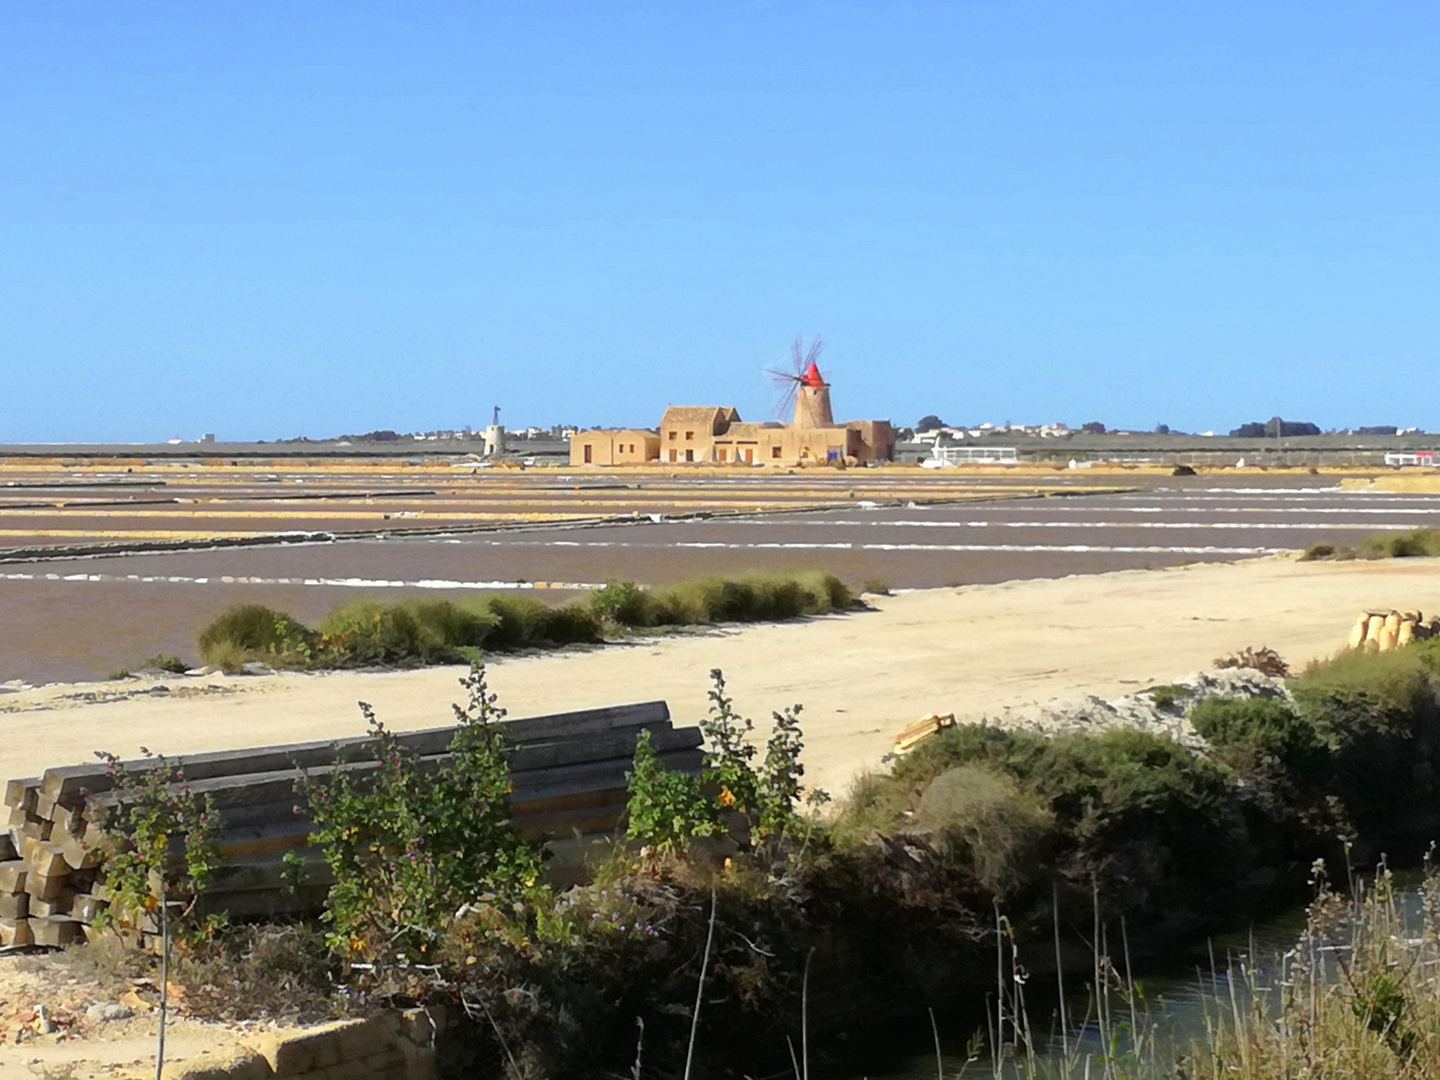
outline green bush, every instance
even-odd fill
[[[200,632],[197,643],[202,658],[209,663],[232,669],[247,660],[256,659],[302,667],[316,634],[287,614],[260,605],[245,604],[229,607]]]
[[[436,768],[428,768],[380,722],[368,704],[360,703],[376,751],[377,769],[364,773],[342,768],[316,775],[304,774],[298,786],[314,823],[312,841],[320,848],[334,877],[324,917],[331,926],[327,941],[340,956],[368,961],[421,960],[464,905],[483,899],[517,900],[538,884],[540,862],[537,849],[517,836],[511,820],[509,769],[504,754],[503,711],[487,688],[483,667],[476,665],[461,682],[468,696],[466,707],[454,706],[458,723],[446,759]]]
[[[542,627],[548,611],[544,604],[528,596],[499,594],[487,597],[484,602],[489,613],[496,621],[487,638],[487,646],[500,649],[514,649],[530,647],[543,638]]]
[[[1313,725],[1302,719],[1288,702],[1279,699],[1208,697],[1197,703],[1190,713],[1190,723],[1207,742],[1235,765],[1241,766],[1267,757],[1289,763],[1297,763],[1312,756],[1323,747]]]
[[[1368,559],[1419,557],[1440,555],[1440,533],[1433,529],[1423,527],[1404,532],[1387,532],[1370,534],[1361,541],[1356,550],[1358,557]]]
[[[145,659],[144,666],[173,674],[184,674],[192,667],[175,654],[159,653]]]
[[[463,647],[481,647],[498,619],[487,611],[470,610],[444,599],[438,600],[410,600],[387,604],[369,600],[356,601],[331,611],[320,623],[320,648],[332,651],[337,662],[344,665],[423,663],[452,663],[464,660]]]
[[[939,852],[957,868],[970,872],[985,891],[999,898],[1032,883],[1043,866],[1044,849],[1051,841],[1055,818],[1047,805],[1033,794],[1022,791],[1015,779],[983,767],[966,765],[941,773],[924,789],[914,814],[914,828],[931,837]]]
[[[807,572],[793,575],[753,575],[735,579],[699,578],[676,583],[651,594],[654,604],[654,625],[675,625],[791,619],[806,615],[823,614],[849,607],[855,600],[848,587],[831,573]]]
[[[539,638],[542,642],[554,645],[582,644],[600,642],[602,634],[602,624],[600,619],[590,607],[581,603],[574,603],[546,609],[539,618],[536,629]]]
[[[655,604],[649,592],[633,582],[611,579],[600,589],[591,594],[591,604],[594,611],[601,619],[623,627],[647,627],[653,625],[655,620]]]
[[[1394,824],[1409,808],[1418,809],[1434,797],[1440,765],[1440,703],[1433,673],[1438,652],[1428,641],[1399,651],[1381,653],[1347,652],[1312,668],[1290,684],[1299,715],[1313,727],[1330,758],[1329,793],[1339,798],[1357,826],[1378,831]]]

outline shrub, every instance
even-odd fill
[[[544,604],[528,596],[498,594],[487,597],[484,602],[489,613],[496,621],[487,638],[487,644],[493,648],[512,649],[529,647],[543,638],[542,625],[548,610]]]
[[[463,609],[449,600],[411,600],[387,604],[362,599],[331,611],[320,623],[320,649],[333,651],[335,662],[346,665],[457,662],[463,659],[462,647],[480,647],[498,620],[488,612]]]
[[[1315,561],[1319,560],[1338,561],[1349,561],[1357,558],[1357,550],[1352,547],[1327,543],[1316,543],[1306,546],[1300,557],[1300,561]]]
[[[556,645],[594,643],[601,640],[602,626],[599,616],[586,604],[573,603],[553,608],[545,608],[536,625],[536,633],[541,642]]]
[[[805,615],[823,614],[850,606],[854,599],[848,588],[834,575],[821,572],[808,572],[794,575],[754,575],[736,579],[699,578],[677,583],[653,593],[655,625],[684,625],[705,623],[791,619]]]
[[[1325,766],[1324,746],[1313,725],[1301,717],[1288,702],[1278,699],[1209,697],[1197,703],[1190,713],[1190,723],[1224,761],[1243,775],[1258,773],[1282,773],[1296,782],[1313,784],[1320,780]]]
[[[607,581],[605,586],[591,594],[590,602],[595,613],[602,619],[623,627],[645,627],[653,625],[655,620],[655,605],[650,593],[633,582],[612,579]]]
[[[1372,559],[1416,557],[1440,555],[1440,531],[1424,527],[1408,531],[1373,533],[1364,538],[1356,548],[1359,558]]]
[[[931,781],[920,797],[914,817],[914,828],[932,837],[936,846],[948,859],[970,871],[983,888],[998,898],[1029,884],[1042,864],[1040,856],[1051,837],[1055,819],[1048,807],[1034,795],[1022,791],[1014,779],[983,767],[966,765],[944,772]]]
[[[1434,654],[1428,642],[1399,651],[1382,653],[1348,651],[1312,668],[1290,685],[1299,715],[1311,724],[1331,756],[1332,786],[1357,824],[1381,829],[1405,809],[1433,797],[1440,747],[1440,706],[1430,665]]]
[[[378,769],[358,773],[341,767],[321,777],[303,776],[299,785],[314,823],[313,837],[334,876],[324,917],[331,924],[330,945],[342,955],[377,960],[422,958],[462,906],[483,896],[513,898],[535,885],[540,868],[536,850],[518,837],[511,822],[509,770],[503,755],[503,733],[498,722],[505,715],[487,689],[483,667],[476,665],[461,683],[469,693],[466,707],[454,706],[458,725],[447,757],[437,769],[426,769],[377,718],[368,705],[360,705],[377,749]]]
[[[114,753],[96,752],[105,763],[113,788],[97,803],[88,805],[93,820],[100,821],[109,906],[97,922],[102,927],[117,918],[123,923],[141,925],[172,900],[190,901],[203,890],[220,863],[221,822],[211,796],[197,797],[189,787],[182,768],[145,750],[145,765],[138,769],[124,769]],[[196,937],[204,928],[194,920],[194,903],[182,904],[180,927],[161,924],[168,933]]]
[[[200,632],[197,642],[201,655],[207,662],[231,669],[250,659],[263,659],[301,667],[305,660],[305,655],[315,638],[314,633],[289,615],[260,605],[244,604],[227,608]]]
[[[1165,684],[1149,688],[1146,692],[1150,694],[1153,702],[1158,709],[1167,710],[1179,706],[1183,708],[1183,702],[1194,695],[1194,691],[1191,687],[1180,684]]]
[[[143,666],[174,674],[185,674],[191,667],[177,655],[160,653],[146,658]]]
[[[658,763],[647,734],[638,739],[633,769],[629,776],[629,838],[665,850],[676,850],[690,837],[718,833],[723,814],[738,814],[747,821],[751,840],[762,841],[782,835],[801,822],[796,805],[802,800],[814,807],[830,801],[824,789],[808,789],[801,783],[803,739],[798,720],[800,704],[773,714],[773,726],[761,764],[756,768],[757,747],[747,738],[754,728],[753,721],[736,713],[721,670],[713,669],[709,714],[699,722],[707,744],[701,776],[696,780],[673,773]]]
[[[652,743],[650,731],[641,731],[637,740],[632,769],[627,776],[628,797],[627,810],[627,838],[665,852],[681,851],[691,838],[714,835],[724,831],[719,821],[718,804],[703,793],[701,779],[660,765]]]

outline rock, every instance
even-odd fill
[[[275,674],[275,670],[270,666],[258,661],[247,661],[241,667],[241,674],[254,676]]]
[[[35,1014],[34,1029],[39,1035],[52,1035],[56,1029],[55,1024],[47,1009],[44,1005],[37,1005],[34,1009]]]
[[[1290,699],[1284,681],[1251,669],[1237,668],[1198,672],[1167,685],[1165,695],[1156,695],[1157,687],[1113,700],[1092,696],[1058,700],[1020,710],[1005,710],[1000,726],[1024,728],[1048,735],[1079,732],[1094,733],[1117,729],[1138,730],[1169,737],[1194,750],[1204,749],[1206,744],[1188,723],[1189,706],[1206,697]]]
[[[131,1018],[134,1014],[133,1010],[127,1006],[118,1002],[95,1002],[85,1010],[88,1018],[104,1022],[118,1021]]]

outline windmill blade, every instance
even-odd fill
[[[817,335],[806,357],[805,367],[808,368],[809,364],[816,362],[823,348],[823,341],[821,337]]]
[[[780,421],[786,420],[793,407],[800,383],[796,378],[786,375],[783,384],[777,379],[777,387],[783,386],[774,409],[773,415],[775,420]]]
[[[803,342],[803,337],[797,336],[792,343],[792,352],[794,372],[797,378],[804,372],[804,363],[802,358]]]

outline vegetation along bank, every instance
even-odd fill
[[[828,796],[803,785],[801,709],[780,710],[756,739],[717,671],[711,695],[705,770],[697,778],[662,768],[642,738],[631,770],[628,841],[594,866],[590,883],[566,890],[547,885],[539,851],[510,828],[503,739],[481,671],[472,674],[450,765],[426,770],[393,742],[369,783],[337,773],[301,787],[334,880],[323,919],[281,932],[298,991],[349,1004],[433,1000],[462,1005],[470,1021],[446,1048],[451,1075],[531,1077],[627,1074],[651,1076],[705,1075],[788,1066],[790,1042],[821,1058],[845,1059],[852,1038],[926,1011],[980,1006],[995,980],[997,940],[1032,973],[1095,971],[1095,945],[1137,962],[1304,898],[1316,859],[1361,865],[1381,855],[1417,859],[1440,829],[1440,641],[1383,654],[1346,653],[1286,680],[1278,697],[1153,695],[1203,739],[1192,748],[1151,730],[1047,735],[968,724],[939,733],[820,813]],[[148,872],[162,868],[177,899],[204,890],[206,865],[203,806],[171,793],[171,819],[123,810],[114,821],[114,847],[111,894],[142,907]],[[231,965],[240,983],[258,931],[197,924],[186,927],[177,965]],[[197,856],[181,867],[156,842],[157,827]],[[156,801],[138,782],[119,804],[142,809]],[[381,718],[371,718],[374,738],[388,740]],[[1003,1023],[990,1040],[1016,1037]]]
[[[755,574],[735,578],[701,577],[654,589],[615,580],[578,601],[551,607],[529,596],[492,594],[456,601],[445,599],[410,599],[392,603],[357,601],[334,609],[313,629],[286,614],[260,605],[236,605],[223,612],[200,632],[197,643],[203,662],[236,672],[247,663],[302,670],[461,663],[477,660],[482,653],[594,645],[611,636],[727,622],[779,621],[846,610],[856,605],[854,593],[833,574],[817,571],[788,574]]]

